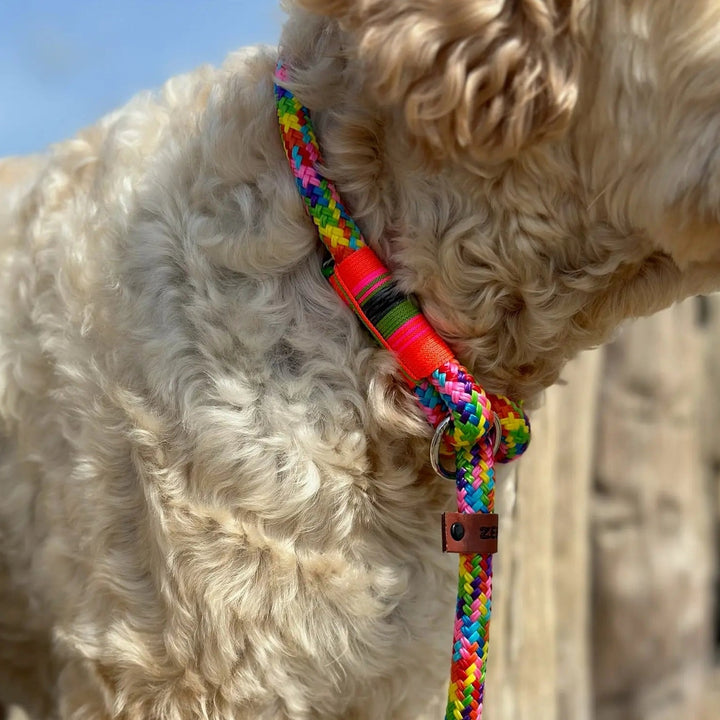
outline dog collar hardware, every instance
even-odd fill
[[[434,469],[440,471],[439,455],[441,446],[455,455],[458,513],[443,516],[443,550],[460,553],[460,575],[454,629],[451,674],[446,720],[479,720],[482,713],[492,589],[492,555],[497,545],[497,518],[494,514],[494,462],[507,462],[523,452],[529,443],[530,427],[522,407],[503,397],[486,394],[436,333],[417,306],[396,286],[391,274],[368,245],[342,203],[334,185],[316,170],[322,159],[308,111],[284,85],[289,84],[288,70],[279,62],[276,72],[275,93],[282,142],[299,192],[330,256],[322,271],[338,294],[354,311],[376,340],[394,354],[407,382],[431,426],[436,428],[431,454]]]
[[[443,439],[449,428],[452,418],[449,414],[436,428],[430,444],[430,450],[429,452],[431,465],[436,474],[442,478],[454,480],[456,477],[456,470],[449,470],[444,467],[440,458]],[[494,425],[492,430],[493,438],[493,455],[497,455],[502,439],[502,425],[499,416],[494,412]],[[444,551],[447,551],[444,546]]]

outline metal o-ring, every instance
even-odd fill
[[[497,413],[493,413],[494,417],[494,430],[493,455],[496,454],[500,446],[502,439],[502,427],[501,420]]]
[[[452,420],[451,416],[448,416],[440,422],[436,429],[430,445],[430,461],[433,469],[437,475],[446,479],[455,479],[455,473],[447,470],[441,465],[439,458],[439,454],[442,437],[446,431]]]
[[[439,454],[442,438],[452,421],[451,416],[447,416],[439,424],[436,429],[430,445],[430,459],[431,465],[436,474],[446,479],[455,479],[455,471],[450,471],[443,467],[439,458]],[[502,438],[502,427],[500,417],[493,412],[494,420],[493,454],[496,454],[500,446]]]

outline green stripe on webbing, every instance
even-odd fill
[[[419,314],[419,310],[406,298],[392,307],[388,313],[384,315],[380,321],[376,324],[377,329],[384,338],[388,338],[405,323],[415,316]]]
[[[377,285],[373,292],[362,300],[363,305],[378,292],[386,286],[388,278],[390,277],[390,272],[388,271],[369,282],[358,291],[356,295],[357,298],[361,298],[372,285]]]

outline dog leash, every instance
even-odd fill
[[[485,393],[437,334],[411,299],[399,290],[391,274],[368,245],[342,203],[334,185],[316,170],[322,158],[308,111],[291,92],[280,85],[289,80],[287,68],[280,62],[276,71],[275,94],[282,142],[299,191],[329,255],[322,271],[338,294],[355,312],[377,341],[394,354],[406,380],[435,432],[431,448],[431,463],[438,474],[455,479],[459,512],[442,515],[443,551],[460,553],[459,579],[453,640],[451,676],[445,720],[479,720],[482,714],[492,591],[492,555],[497,549],[498,519],[494,511],[494,462],[506,462],[521,454],[529,444],[531,426],[521,406],[503,397]],[[442,448],[455,454],[455,473],[444,470],[438,456]]]

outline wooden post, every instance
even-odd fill
[[[607,349],[603,381],[593,505],[594,638],[593,647],[596,720],[694,720],[699,717],[703,691],[710,667],[711,582],[712,560],[708,496],[701,454],[699,408],[702,402],[703,342],[696,320],[696,306],[691,302],[638,322]]]
[[[487,720],[714,720],[720,716],[717,696],[704,691],[711,675],[712,579],[715,560],[711,516],[720,517],[717,501],[720,470],[720,298],[711,302],[711,321],[706,328],[699,327],[695,300],[629,326],[612,346],[580,356],[562,375],[567,384],[549,389],[542,407],[532,413],[534,442],[513,477],[499,480],[498,497],[502,540],[496,566],[493,628],[486,708]],[[707,467],[716,474],[711,484]]]
[[[588,527],[595,412],[601,353],[586,353],[568,366],[562,376],[567,383],[547,391],[543,405],[532,413],[533,441],[525,457],[519,463],[516,476],[499,480],[497,505],[501,518],[501,546],[498,558],[494,597],[493,643],[489,669],[486,716],[491,720],[589,720],[591,694],[589,660],[589,536]]]
[[[714,551],[715,611],[714,644],[715,668],[706,694],[705,713],[702,720],[717,720],[720,716],[720,294],[698,299],[699,317],[705,336],[705,364],[703,376],[703,392],[700,417],[702,424],[703,458],[706,469],[710,502],[713,513],[713,534],[711,538],[711,546]]]

